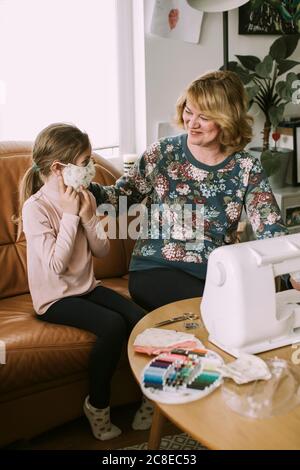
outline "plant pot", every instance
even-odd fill
[[[281,157],[278,159],[279,163],[278,168],[269,175],[268,178],[271,186],[273,190],[286,186],[286,181],[287,171],[289,166],[292,162],[293,150],[286,148],[280,148],[278,147],[275,152],[275,148],[270,149],[275,156]],[[262,147],[253,147],[248,150],[249,153],[257,158],[261,161]]]

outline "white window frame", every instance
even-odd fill
[[[145,78],[145,38],[144,15],[144,0],[117,0],[117,17],[118,23],[117,27],[118,35],[119,99],[119,143],[120,159],[126,153],[140,154],[145,150],[147,142],[146,121],[146,101]]]

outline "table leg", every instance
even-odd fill
[[[155,450],[159,449],[161,440],[161,437],[163,425],[166,419],[164,415],[160,412],[159,408],[155,404],[153,418],[152,420],[152,424],[148,441],[148,450]]]

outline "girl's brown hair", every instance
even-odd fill
[[[22,208],[26,200],[40,189],[44,183],[46,178],[51,174],[51,166],[54,161],[58,161],[65,164],[74,162],[76,158],[91,147],[88,135],[73,125],[62,123],[54,123],[42,130],[38,135],[34,143],[32,155],[33,162],[31,167],[27,170],[22,179],[19,186],[19,212],[18,216],[13,218],[14,223],[21,223],[21,216]]]
[[[209,119],[215,122],[220,128],[219,141],[222,151],[226,153],[231,153],[242,150],[246,144],[250,142],[252,137],[252,128],[253,118],[247,114],[248,106],[248,99],[242,82],[236,73],[229,71],[216,71],[205,74],[192,82],[177,101],[175,121],[179,127],[184,128],[183,113],[187,100],[188,100],[195,106]]]

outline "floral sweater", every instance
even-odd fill
[[[108,202],[118,208],[120,196],[127,196],[128,206],[135,203],[141,203],[145,198],[147,222],[148,237],[140,236],[136,241],[130,266],[131,271],[162,267],[176,268],[203,279],[205,278],[209,254],[217,247],[235,242],[238,223],[244,206],[256,237],[260,239],[283,235],[287,233],[278,207],[266,176],[259,161],[245,151],[236,152],[217,165],[209,166],[196,160],[188,149],[186,133],[178,136],[165,138],[150,146],[135,164],[129,175],[121,177],[114,186],[104,186],[94,183],[89,187],[99,204]],[[171,239],[153,233],[153,219],[151,228],[151,207],[154,203],[163,209],[159,215],[160,221],[166,208],[176,204],[183,205],[190,204],[193,209],[199,204],[203,205],[204,229],[204,240],[202,244],[191,244],[188,236],[178,235],[178,231],[173,229]]]

